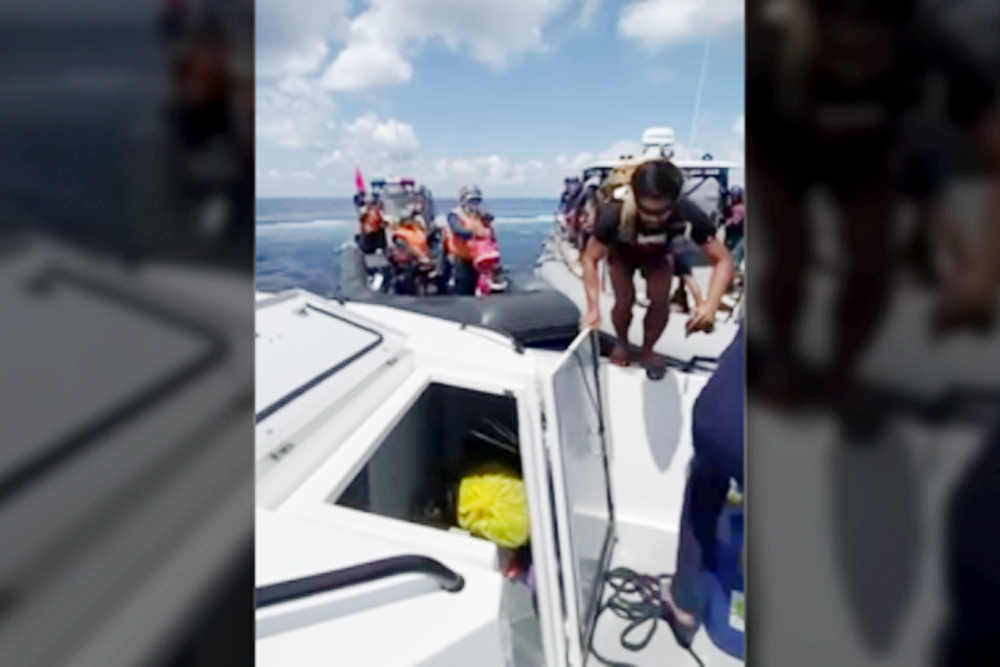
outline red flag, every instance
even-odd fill
[[[364,194],[366,190],[365,183],[359,168],[357,166],[355,169],[355,181],[356,191],[360,194]]]

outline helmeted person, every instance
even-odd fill
[[[385,251],[387,246],[386,229],[386,224],[380,203],[374,195],[359,195],[355,198],[358,208],[360,231],[358,238],[358,244],[363,253],[370,254],[380,250]]]
[[[422,214],[412,208],[405,217],[394,225],[391,231],[391,256],[401,279],[398,287],[403,293],[410,294],[416,293],[418,274],[430,271],[434,265],[427,231]]]
[[[482,211],[482,193],[476,185],[466,185],[460,189],[458,206],[448,213],[445,241],[445,245],[450,273],[454,280],[454,292],[459,295],[475,295],[478,274],[474,266],[475,253],[469,242],[475,238],[488,238],[493,234],[489,224],[493,217]]]
[[[582,187],[582,184],[579,177],[568,177],[564,179],[564,189],[560,199],[560,211],[564,213],[568,212],[572,203]]]

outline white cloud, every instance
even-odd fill
[[[360,166],[367,177],[409,174],[425,180],[446,197],[467,181],[508,194],[555,195],[566,175],[577,174],[590,162],[640,151],[637,141],[622,140],[603,150],[551,157],[515,158],[502,152],[444,157],[422,151],[415,128],[402,120],[365,113],[348,122],[335,123],[335,95],[408,83],[414,76],[413,57],[429,43],[443,47],[499,71],[526,55],[546,51],[545,30],[554,19],[587,24],[603,7],[602,0],[369,0],[349,19],[351,0],[257,0],[257,134],[260,144],[262,182],[297,193],[328,187],[333,182],[347,188],[354,165]],[[686,40],[695,40],[740,24],[743,16],[742,2],[731,0],[632,0],[620,10],[619,33],[653,51]],[[743,123],[741,115],[728,133],[723,125],[715,142],[707,132],[702,143],[717,157],[742,159]],[[650,70],[651,81],[662,83],[674,75],[671,70]]]
[[[321,157],[316,164],[316,167],[321,169],[326,167],[344,162],[345,158],[342,150],[336,149]]]
[[[376,114],[371,113],[360,117],[345,125],[342,140],[343,153],[357,161],[363,161],[377,163],[403,163],[412,161],[415,157],[419,145],[414,128],[409,124],[393,119],[380,120]]]
[[[580,24],[585,27],[589,26],[593,18],[603,3],[603,0],[582,0],[582,4],[580,12]]]
[[[601,150],[515,160],[498,152],[479,155],[453,156],[430,156],[422,153],[415,129],[409,124],[394,118],[381,118],[374,114],[366,114],[342,125],[338,145],[319,159],[315,166],[328,183],[334,176],[338,187],[348,188],[354,166],[360,167],[366,179],[390,176],[414,176],[430,186],[439,196],[452,197],[463,184],[474,183],[483,188],[487,196],[557,196],[565,177],[579,174],[586,167],[596,161],[614,159],[627,155],[636,155],[642,150],[638,140],[624,139],[613,142]],[[699,159],[707,152],[720,159],[743,163],[743,121],[741,116],[736,118],[729,130],[715,133],[707,132],[694,150],[680,143],[676,147],[677,157],[685,159]],[[744,181],[742,168],[731,171],[731,181],[741,185]],[[296,187],[286,178],[289,190]],[[321,180],[317,173],[317,188]]]
[[[744,0],[638,0],[623,7],[619,21],[619,30],[624,37],[634,40],[648,50],[657,51],[664,48],[719,35],[726,31],[742,24],[744,19]]]
[[[488,198],[500,196],[530,196],[555,197],[561,190],[564,177],[579,175],[584,168],[596,161],[641,153],[641,143],[634,139],[623,139],[609,143],[605,148],[550,156],[540,155],[516,158],[500,151],[467,155],[433,155],[421,148],[416,128],[400,119],[369,113],[340,124],[321,155],[311,157],[312,162],[304,164],[291,153],[283,156],[287,161],[280,173],[257,180],[269,195],[306,196],[320,194],[346,196],[352,187],[354,167],[360,167],[366,179],[393,176],[412,176],[427,184],[441,197],[453,197],[463,184],[474,183],[481,187]],[[720,159],[744,164],[745,117],[740,113],[732,122],[705,128],[696,147],[692,148],[680,143],[674,148],[679,159],[699,159],[707,152]],[[743,168],[730,172],[731,183],[742,185],[745,181]],[[307,167],[311,176],[299,172]]]
[[[547,175],[548,166],[538,160],[513,161],[496,154],[491,154],[472,158],[454,158],[450,160],[439,160],[436,171],[447,178],[453,185],[457,183],[475,183],[481,187],[498,186],[523,186]]]
[[[326,92],[319,88],[315,80],[297,76],[290,76],[273,85],[263,85],[259,83],[256,90],[256,137],[286,149],[322,148],[335,126],[334,118],[335,104]]]
[[[302,75],[315,72],[323,65],[328,55],[328,44],[331,40],[342,39],[347,33],[349,0],[257,0],[255,5],[257,70],[258,76],[273,76]]]
[[[354,44],[341,52],[326,70],[321,79],[323,86],[333,91],[350,92],[389,86],[408,82],[413,76],[412,66],[394,48],[375,41]]]
[[[543,26],[571,4],[573,0],[402,0],[370,0],[368,9],[352,20],[346,46],[336,57],[324,74],[323,81],[331,90],[352,91],[404,83],[412,78],[412,67],[405,55],[425,42],[436,41],[453,51],[465,50],[476,61],[498,70],[508,66],[517,57],[544,49]]]

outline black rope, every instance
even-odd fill
[[[606,574],[604,584],[612,589],[612,595],[599,607],[597,619],[606,611],[610,610],[618,617],[629,622],[620,635],[620,643],[623,648],[633,652],[641,651],[649,645],[655,633],[658,620],[664,619],[669,610],[662,598],[661,591],[666,582],[670,581],[673,575],[665,574],[654,576],[640,574],[627,568],[619,567]],[[691,647],[690,639],[681,635],[674,627],[669,625],[678,644],[688,652],[700,667],[705,667],[704,663]],[[636,667],[630,663],[612,661],[601,656],[593,645],[594,640],[592,636],[590,650],[595,658],[608,667]],[[630,636],[643,625],[648,625],[648,630],[639,641],[631,641]]]

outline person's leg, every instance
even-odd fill
[[[473,267],[471,263],[462,261],[456,261],[454,268],[455,274],[455,291],[457,295],[471,296],[475,295],[476,285],[478,278],[478,274]]]
[[[834,397],[845,398],[861,355],[867,348],[885,313],[890,286],[891,242],[892,217],[895,209],[896,191],[887,179],[873,180],[860,187],[837,191],[841,205],[842,221],[841,227],[846,246],[849,267],[837,302],[834,362],[829,387]]]
[[[674,253],[673,259],[674,267],[674,274],[678,279],[678,286],[669,300],[669,305],[676,305],[680,308],[681,312],[690,313],[690,306],[688,300],[688,292],[690,289],[690,284],[688,280],[691,276],[691,269],[683,251],[679,250]]]
[[[659,359],[654,351],[654,346],[666,328],[670,312],[669,308],[670,290],[672,279],[672,269],[669,260],[652,264],[644,268],[647,296],[649,303],[644,321],[644,335],[641,353],[641,362],[646,369],[650,379],[657,380],[662,378],[665,372],[663,361]]]
[[[761,369],[765,397],[783,404],[795,398],[795,332],[803,303],[805,274],[809,257],[809,238],[804,212],[804,202],[808,180],[795,171],[812,161],[796,164],[794,149],[783,159],[772,156],[778,146],[760,144],[748,135],[748,156],[753,158],[747,168],[748,190],[753,193],[757,207],[753,215],[758,233],[752,234],[746,242],[759,245],[767,260],[758,271],[763,289],[763,298],[760,307],[768,323],[772,336],[770,342],[772,362]]]
[[[701,572],[717,570],[715,546],[717,539],[717,523],[726,501],[730,478],[743,484],[744,454],[744,411],[745,335],[742,325],[733,340],[720,357],[717,368],[696,401],[692,413],[692,442],[695,451],[686,488],[680,530],[676,569],[671,589],[664,599],[682,625],[690,628],[701,613],[705,595],[700,584]]]
[[[931,240],[934,245],[941,244],[948,258],[948,267],[965,267],[970,260],[971,254],[968,239],[962,225],[956,218],[954,213],[943,195],[934,200],[930,216]]]
[[[931,148],[910,149],[903,162],[903,175],[900,185],[902,195],[915,203],[917,217],[914,231],[902,254],[902,258],[913,270],[919,282],[929,287],[937,284],[939,279],[934,260],[934,250],[938,234],[937,219],[942,212],[945,196],[946,161],[942,152]]]
[[[451,257],[442,249],[437,260],[437,265],[438,273],[436,281],[437,287],[437,294],[444,295],[451,293],[451,287],[450,283],[453,275],[453,266]]]
[[[933,213],[934,205],[931,200],[921,199],[915,202],[916,225],[912,235],[901,254],[904,263],[910,265],[918,282],[926,286],[933,286],[937,281],[932,252],[933,222]]]
[[[683,634],[692,634],[703,614],[706,600],[702,578],[704,572],[713,570],[716,566],[717,523],[725,503],[729,487],[729,480],[695,457],[692,461],[686,486],[680,526],[676,566],[669,588],[664,591],[663,600],[677,618]]]
[[[613,250],[608,257],[607,264],[615,299],[611,314],[612,324],[616,332],[617,340],[611,355],[611,361],[617,365],[624,366],[630,362],[628,343],[628,331],[631,323],[633,308],[635,300],[635,291],[633,279],[634,267],[623,257]]]
[[[995,519],[994,509],[1000,501],[1000,486],[995,482],[1000,476],[1000,431],[993,427],[971,465],[957,482],[946,509],[946,529],[944,539],[944,579],[950,610],[939,640],[937,665],[944,667],[961,667],[983,663],[983,657],[994,650],[996,640],[995,611],[996,600],[1000,598],[1000,543],[994,531],[987,528]]]
[[[397,269],[396,293],[402,295],[413,295],[415,292],[415,277],[413,269],[411,265],[406,265]]]

